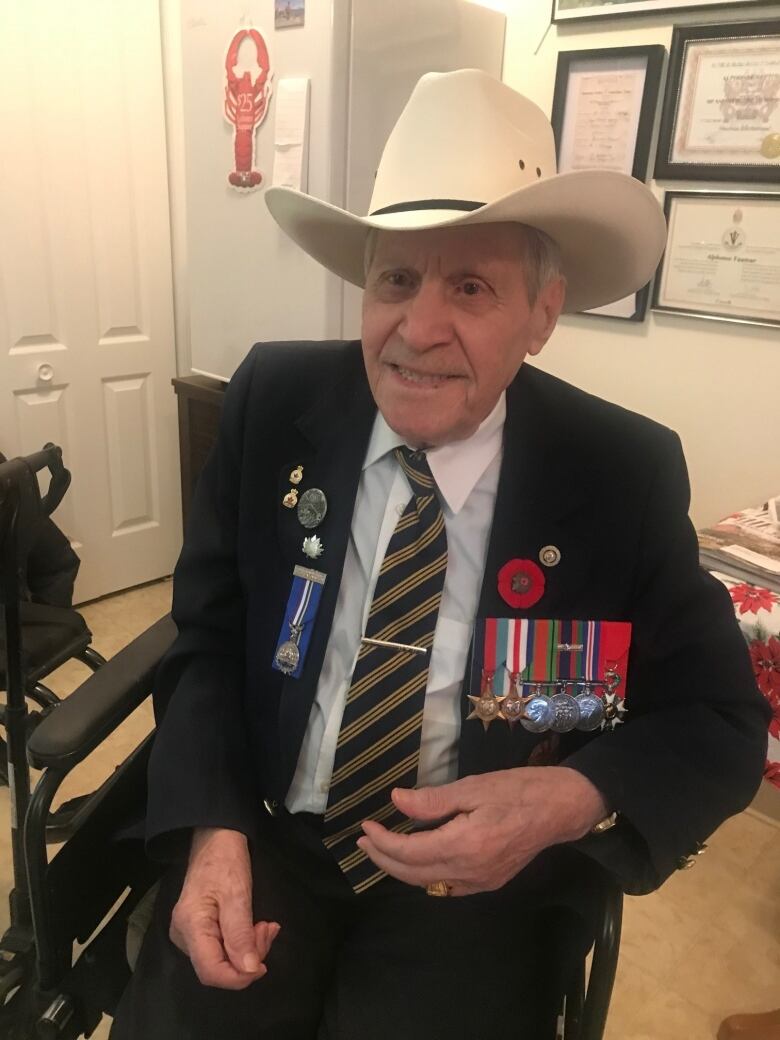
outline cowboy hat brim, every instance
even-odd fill
[[[526,224],[548,234],[560,248],[567,285],[564,313],[572,313],[605,305],[635,292],[650,281],[662,255],[666,239],[666,224],[662,211],[650,190],[636,179],[620,173],[605,171],[582,171],[558,175],[522,188],[469,212],[430,208],[408,209],[362,218],[298,191],[282,187],[271,187],[265,194],[268,209],[283,231],[320,264],[349,282],[363,288],[366,239],[371,229],[417,230],[509,221]]]

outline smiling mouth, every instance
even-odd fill
[[[405,382],[423,387],[433,387],[441,385],[450,380],[459,378],[460,376],[441,373],[424,373],[418,372],[397,364],[390,363],[389,367]]]

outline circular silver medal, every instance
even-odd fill
[[[575,728],[580,718],[580,710],[576,699],[567,693],[556,693],[549,699],[554,715],[550,727],[554,732],[561,733],[569,732]]]
[[[551,698],[544,694],[537,694],[526,703],[524,717],[520,720],[523,727],[530,732],[539,733],[548,731],[554,718],[554,710],[551,705]]]
[[[576,697],[580,712],[580,719],[576,727],[583,731],[591,731],[600,727],[604,717],[604,705],[602,699],[593,692],[583,692]]]
[[[300,659],[300,652],[298,646],[291,639],[279,645],[275,655],[275,662],[280,671],[286,674],[291,674],[295,671]]]
[[[299,521],[305,529],[314,529],[321,524],[327,512],[327,500],[325,495],[319,488],[310,488],[302,494],[297,506],[297,514]]]

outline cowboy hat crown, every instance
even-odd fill
[[[560,175],[556,171],[555,143],[549,120],[533,102],[480,70],[461,70],[450,73],[429,73],[420,79],[389,137],[380,162],[368,215],[358,216],[289,188],[270,188],[266,194],[268,208],[283,230],[317,261],[355,285],[364,285],[365,241],[372,228],[407,230],[509,221],[525,224],[548,234],[559,245],[567,286],[565,312],[594,308],[631,294],[650,280],[663,251],[667,229],[660,206],[646,186],[628,175],[604,170],[584,170]]]

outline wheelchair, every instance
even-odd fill
[[[146,798],[146,770],[154,734],[150,734],[89,798],[75,831],[48,862],[45,824],[54,797],[64,778],[124,721],[152,693],[157,665],[177,634],[173,621],[166,615],[94,673],[36,727],[27,744],[27,761],[43,773],[30,797],[24,822],[23,855],[27,872],[11,894],[17,922],[0,941],[0,963],[6,967],[0,983],[0,1036],[9,1040],[74,1040],[91,1035],[104,1014],[113,1014],[131,971],[126,954],[128,919],[158,878],[160,868],[145,857],[142,840],[117,837],[128,824],[143,817]],[[585,962],[580,958],[567,974],[559,1035],[567,1040],[599,1040],[603,1035],[617,966],[622,914],[622,892],[605,873],[596,908],[598,924],[587,983]],[[5,619],[9,649],[18,645],[18,617],[6,604]],[[561,919],[556,925],[562,936],[582,923]]]

